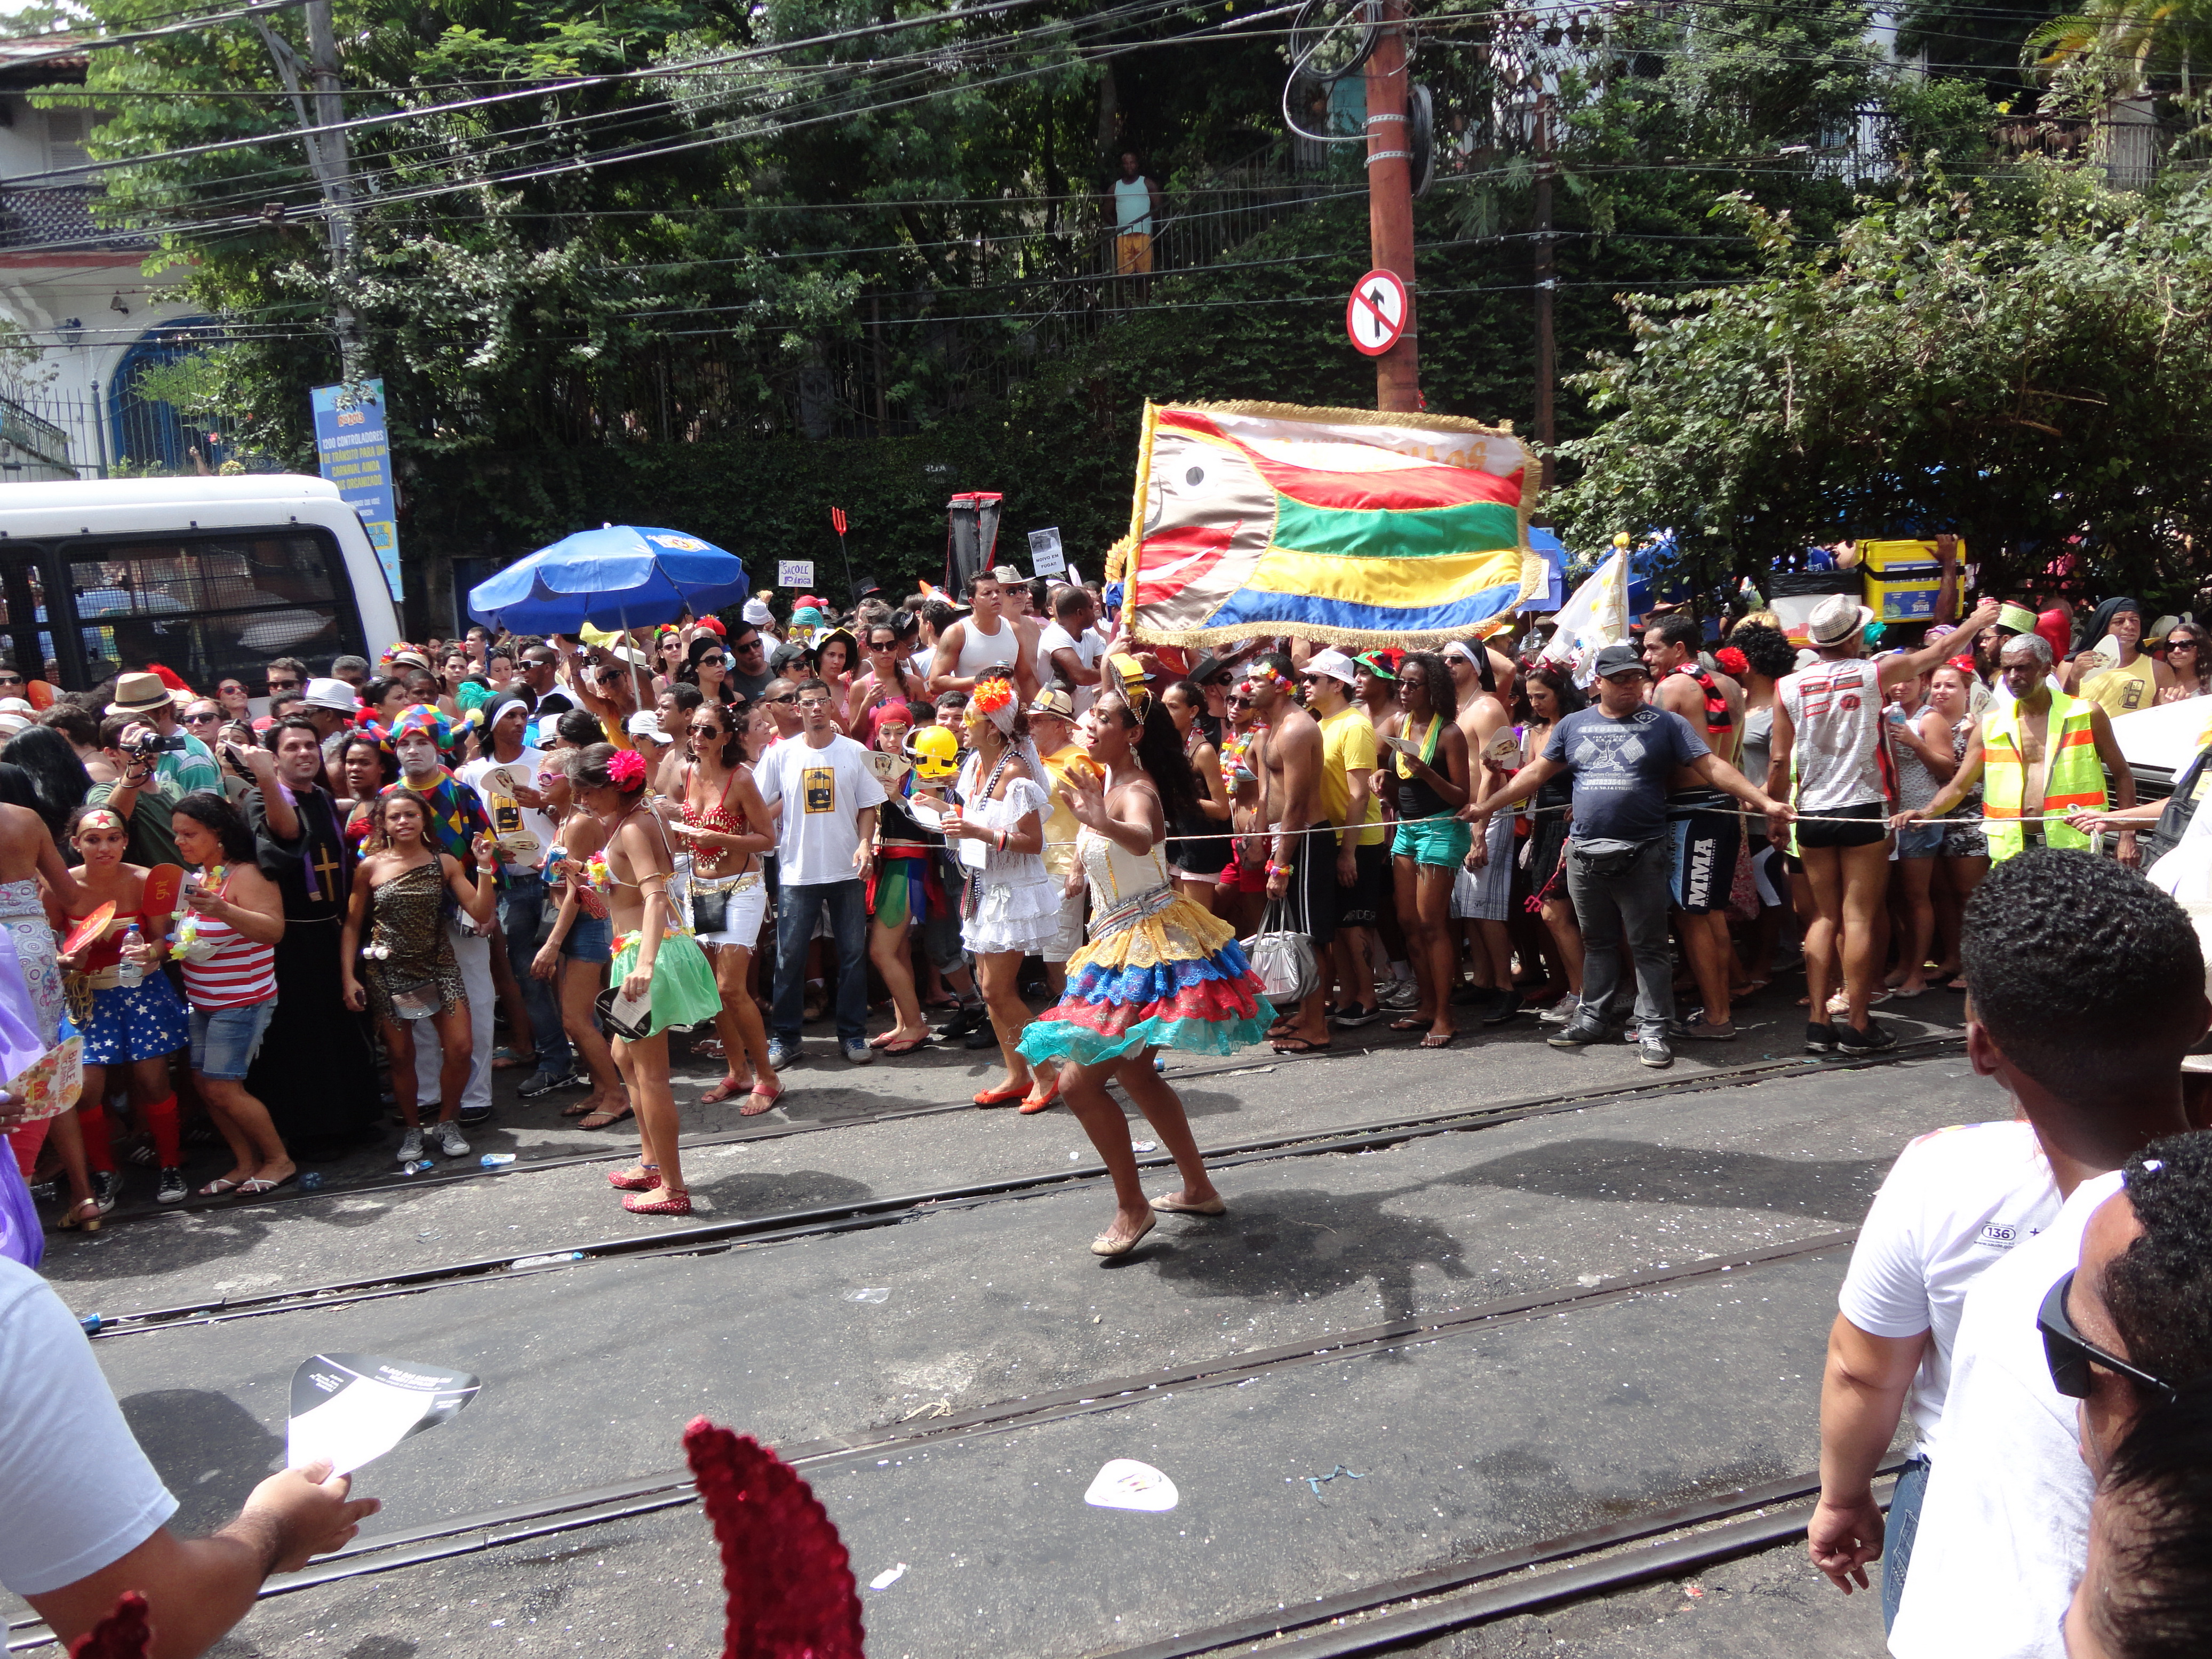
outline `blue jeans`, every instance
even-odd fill
[[[1917,1455],[1911,1459],[1895,1483],[1887,1520],[1881,1565],[1881,1604],[1886,1634],[1893,1626],[1899,1607],[1930,1472],[1929,1461]]]
[[[530,971],[538,947],[549,892],[542,877],[533,874],[509,875],[498,900],[498,915],[511,969],[521,989],[532,1030],[533,1047],[539,1069],[558,1074],[567,1072],[573,1063],[571,1046],[563,1027],[552,982],[536,979]]]
[[[857,878],[830,883],[781,885],[777,913],[777,955],[771,1018],[771,1033],[775,1039],[796,1045],[801,1038],[805,963],[817,916],[824,906],[828,908],[838,962],[836,993],[836,1017],[839,1040],[845,1044],[865,1040],[867,1003],[866,941],[868,924],[864,884]]]

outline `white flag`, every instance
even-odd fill
[[[1540,655],[1547,660],[1574,662],[1577,684],[1588,682],[1597,650],[1606,645],[1627,641],[1628,549],[1616,550],[1597,570],[1576,588],[1555,617],[1556,629]]]

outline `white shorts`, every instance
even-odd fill
[[[737,878],[733,885],[727,890],[727,904],[722,928],[713,931],[701,930],[696,936],[702,945],[734,945],[751,951],[757,945],[768,904],[765,879],[759,871]],[[695,876],[691,883],[694,902],[701,896],[705,881]]]
[[[1085,926],[1088,895],[1086,890],[1079,890],[1071,896],[1062,896],[1056,928],[1041,953],[1042,961],[1054,964],[1063,964],[1085,943]]]

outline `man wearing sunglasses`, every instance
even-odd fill
[[[758,699],[774,677],[769,666],[768,642],[758,627],[746,622],[732,631],[726,649],[734,664],[727,677],[728,682],[750,702]]]
[[[2078,850],[2032,849],[1995,867],[1965,911],[1961,962],[1969,988],[1967,1055],[1976,1073],[2000,1082],[2033,1126],[2064,1206],[2047,1227],[2003,1250],[1967,1291],[1949,1354],[1948,1382],[1889,1648],[1897,1659],[1956,1659],[1963,1654],[2062,1659],[2061,1621],[2083,1566],[2094,1474],[2083,1462],[2077,1405],[2055,1385],[2045,1332],[2058,1318],[2109,1358],[2131,1364],[2115,1331],[2084,1298],[2082,1276],[2053,1310],[2051,1287],[2089,1254],[2100,1268],[2122,1240],[2106,1220],[2085,1253],[2090,1218],[2122,1188],[2122,1168],[2152,1143],[2189,1131],[2181,1090],[2181,1060],[2212,1024],[2202,952],[2187,913],[2133,872]],[[2061,1335],[2058,1352],[2068,1376],[2079,1376],[2081,1358]],[[1856,1542],[1860,1567],[1881,1548],[1869,1525]],[[2090,1378],[2116,1384],[2114,1367],[2089,1358]],[[1911,1380],[1877,1372],[1863,1381],[1869,1390]]]

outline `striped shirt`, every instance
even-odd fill
[[[207,1010],[256,1005],[276,996],[277,986],[273,967],[275,946],[251,941],[229,923],[201,913],[195,922],[199,940],[217,945],[216,953],[204,962],[184,961],[183,969],[188,999],[194,1008]],[[228,898],[228,882],[216,890],[218,896]]]

